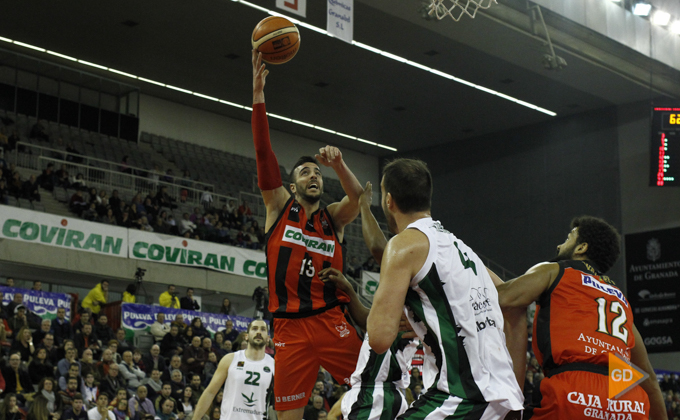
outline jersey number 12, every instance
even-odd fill
[[[629,331],[624,325],[627,320],[626,312],[620,302],[616,301],[612,301],[609,308],[609,312],[620,314],[612,320],[610,330],[607,320],[607,300],[601,297],[594,300],[598,303],[598,327],[597,331],[620,339],[625,343],[627,343],[627,339],[629,335]]]

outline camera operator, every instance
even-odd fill
[[[181,308],[180,307],[180,303],[175,290],[175,285],[169,285],[167,290],[159,296],[159,302],[160,306],[177,309]]]

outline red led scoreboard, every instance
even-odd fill
[[[650,154],[650,186],[657,186],[661,187],[670,186],[680,186],[680,107],[654,107],[652,112],[651,131]]]

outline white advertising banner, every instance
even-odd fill
[[[276,0],[276,7],[283,10],[296,14],[303,17],[306,17],[306,0]]]
[[[363,270],[361,277],[361,289],[360,291],[361,295],[372,301],[375,293],[379,284],[380,274],[374,272],[370,272]]]
[[[85,221],[74,217],[67,217],[2,205],[0,209],[0,238],[36,243],[44,245],[117,257],[128,258],[128,234],[127,229],[104,224]]]
[[[353,42],[353,0],[327,0],[328,11],[327,18],[327,32],[337,38],[349,43]]]
[[[266,258],[263,252],[184,238],[129,229],[129,257],[133,259],[146,260],[153,262],[203,268],[255,278],[266,279]]]

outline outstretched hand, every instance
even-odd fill
[[[264,102],[264,90],[265,82],[266,78],[269,73],[265,65],[262,61],[262,54],[253,49],[252,52],[253,78],[253,103],[260,103]]]
[[[369,180],[364,188],[363,192],[360,196],[359,199],[359,203],[360,207],[362,207],[366,206],[370,208],[372,204],[372,185],[370,181]]]
[[[327,145],[327,146],[319,149],[319,154],[316,154],[315,157],[320,164],[327,167],[331,167],[335,168],[342,163],[342,154],[337,147]]]
[[[338,270],[332,267],[328,267],[319,271],[319,279],[325,282],[329,281],[334,284],[337,288],[346,293],[353,289],[352,286],[342,273]]]

